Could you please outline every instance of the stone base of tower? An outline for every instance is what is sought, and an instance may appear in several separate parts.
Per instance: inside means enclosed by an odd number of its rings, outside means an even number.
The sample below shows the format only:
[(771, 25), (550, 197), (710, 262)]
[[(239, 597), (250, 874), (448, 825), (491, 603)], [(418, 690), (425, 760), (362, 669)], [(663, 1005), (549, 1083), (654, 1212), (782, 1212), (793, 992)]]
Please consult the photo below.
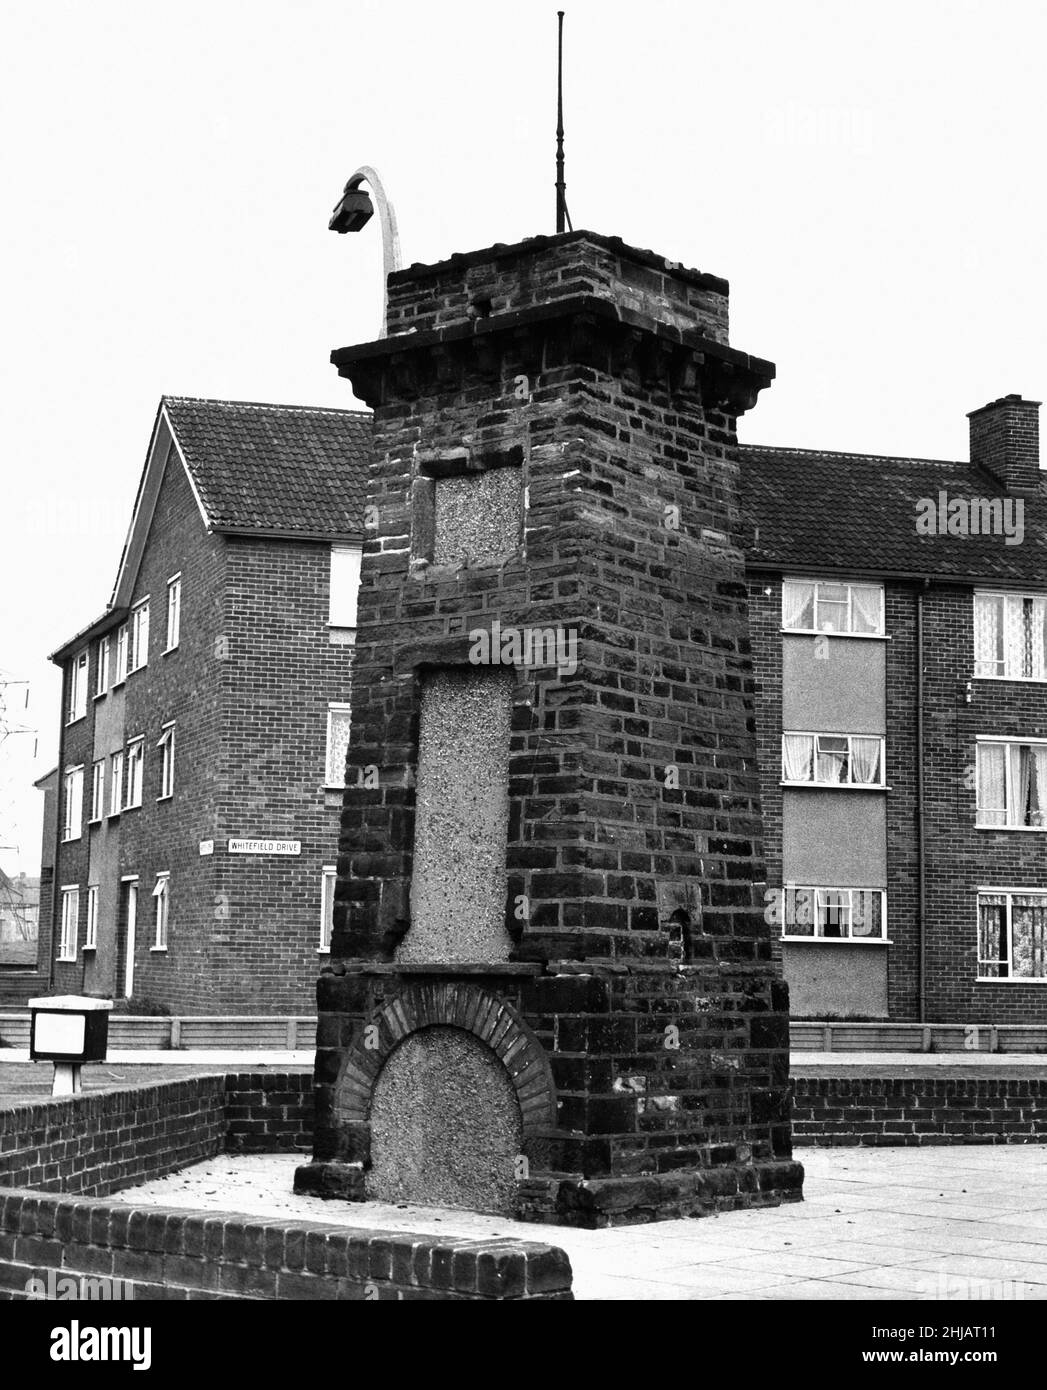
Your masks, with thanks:
[(462, 966), (335, 963), (320, 981), (314, 1162), (297, 1170), (296, 1191), (345, 1200), (388, 1200), (496, 1211), (520, 1220), (594, 1228), (687, 1217), (802, 1199), (803, 1170), (790, 1154), (786, 987), (768, 968), (651, 963), (563, 962)]

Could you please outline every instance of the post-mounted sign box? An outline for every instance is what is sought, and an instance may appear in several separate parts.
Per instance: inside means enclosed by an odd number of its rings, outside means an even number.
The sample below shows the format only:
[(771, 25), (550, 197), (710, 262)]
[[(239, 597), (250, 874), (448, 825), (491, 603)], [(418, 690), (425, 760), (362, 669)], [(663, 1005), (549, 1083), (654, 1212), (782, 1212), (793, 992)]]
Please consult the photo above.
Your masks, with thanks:
[(55, 1065), (53, 1095), (72, 1094), (81, 1091), (80, 1068), (84, 1062), (105, 1061), (107, 1053), (109, 1012), (112, 1008), (112, 1001), (81, 996), (54, 996), (28, 1000), (31, 1016), (30, 1055), (32, 1061), (52, 1061)]

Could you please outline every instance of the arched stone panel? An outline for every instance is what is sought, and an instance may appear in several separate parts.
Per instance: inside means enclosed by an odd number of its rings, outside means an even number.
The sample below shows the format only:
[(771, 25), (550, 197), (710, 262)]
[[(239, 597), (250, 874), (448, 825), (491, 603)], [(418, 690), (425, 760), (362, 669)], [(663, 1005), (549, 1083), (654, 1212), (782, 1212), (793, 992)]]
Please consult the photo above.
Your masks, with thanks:
[(465, 1208), (476, 1211), (511, 1213), (517, 1188), (516, 1165), (522, 1138), (520, 1110), (511, 1080), (499, 1058), (474, 1035), (461, 1029), (439, 1026), (412, 1032), (393, 1049), (379, 1073), (372, 1092), (370, 1111), (371, 1166), (366, 1177), (366, 1193), (373, 1200)]
[(497, 1056), (507, 1072), (519, 1106), (524, 1136), (556, 1125), (556, 1099), (551, 1070), (540, 1042), (508, 1002), (470, 982), (440, 982), (409, 984), (393, 998), (357, 1033), (342, 1065), (337, 1085), (334, 1112), (335, 1123), (360, 1124), (368, 1121), (374, 1082), (394, 1048), (408, 1035), (426, 1027), (447, 1026), (473, 1035)]

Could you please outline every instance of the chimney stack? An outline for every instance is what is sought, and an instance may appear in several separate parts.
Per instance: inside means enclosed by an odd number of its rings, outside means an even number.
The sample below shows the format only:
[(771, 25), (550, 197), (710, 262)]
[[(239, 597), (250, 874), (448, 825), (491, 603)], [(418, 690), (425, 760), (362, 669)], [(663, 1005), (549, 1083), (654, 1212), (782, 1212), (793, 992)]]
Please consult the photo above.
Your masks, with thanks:
[(1017, 394), (1010, 394), (969, 413), (970, 429), (970, 461), (994, 474), (1010, 493), (1034, 493), (1040, 491), (1041, 477), (1039, 462), (1038, 413), (1040, 402), (1026, 400)]

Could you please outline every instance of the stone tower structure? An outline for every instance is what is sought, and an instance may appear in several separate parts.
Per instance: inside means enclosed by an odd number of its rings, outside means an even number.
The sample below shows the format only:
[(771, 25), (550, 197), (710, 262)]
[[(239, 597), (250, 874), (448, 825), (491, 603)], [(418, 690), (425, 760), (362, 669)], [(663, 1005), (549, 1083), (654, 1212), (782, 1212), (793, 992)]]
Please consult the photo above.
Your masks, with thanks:
[(374, 439), (331, 962), (318, 982), (317, 1122), (313, 1162), (298, 1171), (298, 1190), (499, 1210), (535, 1221), (601, 1226), (800, 1199), (803, 1169), (790, 1158), (787, 991), (773, 967), (764, 904), (751, 659), (736, 489), (735, 422), (773, 377), (773, 366), (728, 346), (728, 284), (597, 234), (578, 232), (494, 247), (390, 276), (387, 338), (333, 353), (332, 360), (374, 412)]

